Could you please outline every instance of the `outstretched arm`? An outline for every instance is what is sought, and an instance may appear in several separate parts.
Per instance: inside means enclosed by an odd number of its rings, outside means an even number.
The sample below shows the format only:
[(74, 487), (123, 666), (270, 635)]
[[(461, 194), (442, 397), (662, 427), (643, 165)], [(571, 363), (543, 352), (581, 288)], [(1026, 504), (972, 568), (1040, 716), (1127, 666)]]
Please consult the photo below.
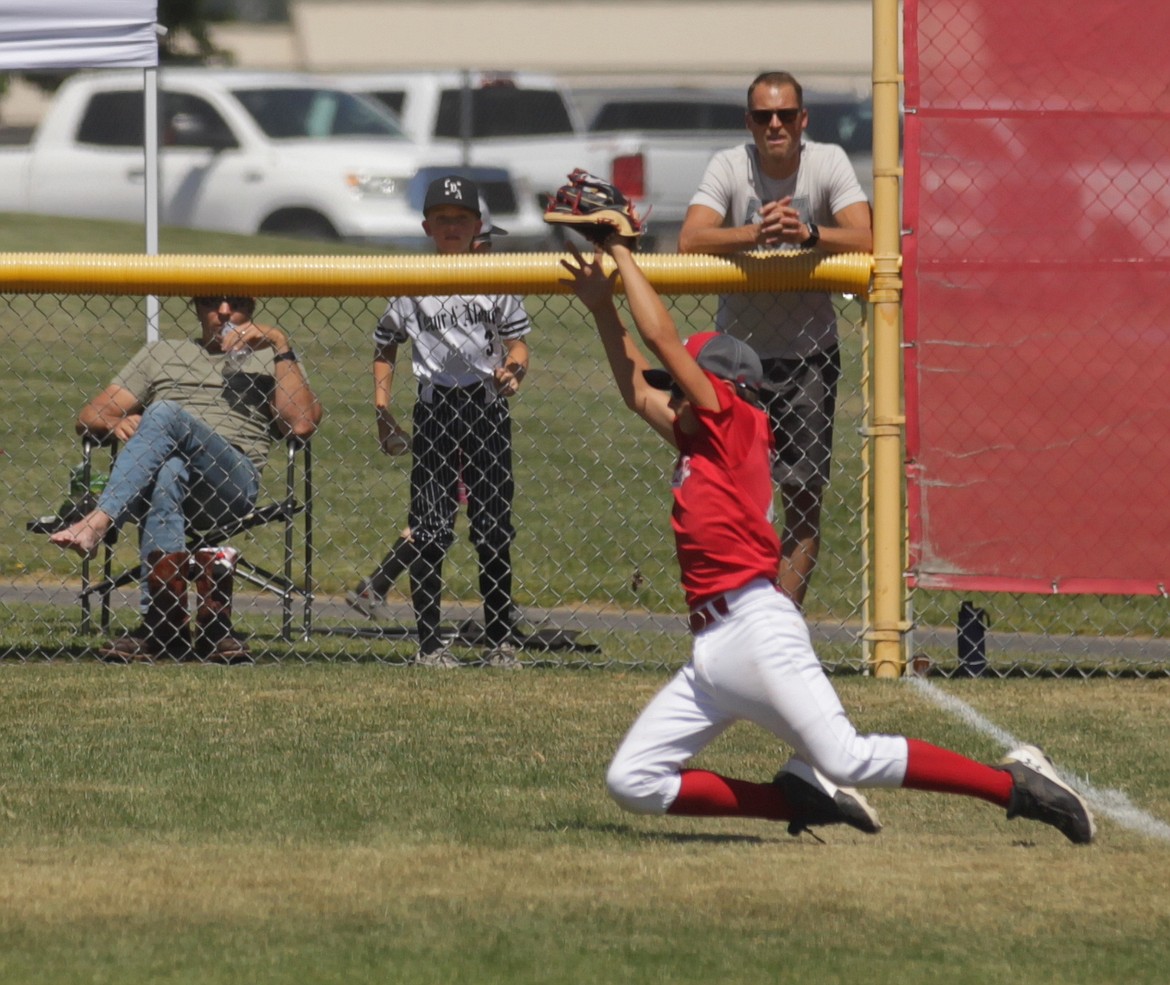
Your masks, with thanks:
[(610, 236), (605, 245), (615, 261), (637, 329), (649, 349), (660, 361), (694, 406), (712, 410), (719, 410), (719, 401), (713, 384), (683, 345), (672, 317), (661, 298), (648, 280), (635, 259), (627, 243), (617, 236)]
[(642, 418), (671, 445), (676, 444), (673, 430), (674, 414), (670, 407), (668, 394), (650, 386), (643, 377), (643, 370), (650, 368), (650, 364), (628, 332), (620, 317), (613, 300), (614, 283), (617, 275), (616, 271), (607, 275), (602, 268), (603, 252), (599, 246), (591, 259), (584, 258), (574, 245), (569, 244), (574, 259), (560, 261), (571, 276), (560, 281), (570, 287), (592, 314), (610, 366), (625, 404)]

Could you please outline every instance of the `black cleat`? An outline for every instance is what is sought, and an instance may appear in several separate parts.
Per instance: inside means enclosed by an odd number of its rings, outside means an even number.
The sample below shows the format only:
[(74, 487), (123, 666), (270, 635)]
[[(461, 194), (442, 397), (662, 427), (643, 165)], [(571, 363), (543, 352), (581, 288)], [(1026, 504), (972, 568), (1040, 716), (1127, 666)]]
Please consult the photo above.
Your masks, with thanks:
[(1013, 780), (1013, 788), (1007, 811), (1007, 819), (1019, 817), (1040, 821), (1056, 828), (1075, 844), (1088, 844), (1093, 841), (1096, 831), (1094, 819), (1085, 801), (1067, 784), (1059, 778), (1051, 761), (1043, 751), (1036, 746), (1026, 745), (1009, 752), (998, 767), (1008, 772)]
[(818, 771), (800, 760), (791, 759), (777, 774), (773, 781), (783, 792), (796, 816), (789, 823), (787, 832), (795, 837), (812, 826), (846, 824), (869, 835), (878, 833), (882, 826), (876, 813), (861, 794), (853, 788), (836, 786)]

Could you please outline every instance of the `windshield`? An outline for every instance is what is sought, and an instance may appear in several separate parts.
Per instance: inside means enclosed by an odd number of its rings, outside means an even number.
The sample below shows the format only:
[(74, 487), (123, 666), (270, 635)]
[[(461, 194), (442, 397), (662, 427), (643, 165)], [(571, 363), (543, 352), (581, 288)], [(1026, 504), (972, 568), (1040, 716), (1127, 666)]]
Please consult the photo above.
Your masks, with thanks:
[(664, 130), (668, 131), (725, 130), (740, 132), (745, 129), (745, 112), (742, 104), (699, 101), (681, 98), (675, 99), (616, 101), (604, 104), (589, 128), (594, 131), (617, 130)]
[(395, 119), (379, 105), (362, 97), (341, 90), (310, 88), (235, 89), (235, 95), (264, 132), (272, 139), (321, 139), (349, 136), (373, 136), (405, 139)]
[(850, 154), (870, 152), (872, 148), (873, 134), (872, 107), (868, 101), (856, 101), (826, 102), (805, 100), (809, 120), (806, 133), (814, 141), (839, 144)]
[[(469, 100), (468, 111), (470, 127), (467, 136), (474, 138), (535, 136), (573, 132), (572, 123), (560, 93), (552, 90), (524, 89), (498, 85), (468, 91)], [(451, 89), (442, 92), (435, 128), (435, 137), (458, 137), (462, 136), (463, 90)]]

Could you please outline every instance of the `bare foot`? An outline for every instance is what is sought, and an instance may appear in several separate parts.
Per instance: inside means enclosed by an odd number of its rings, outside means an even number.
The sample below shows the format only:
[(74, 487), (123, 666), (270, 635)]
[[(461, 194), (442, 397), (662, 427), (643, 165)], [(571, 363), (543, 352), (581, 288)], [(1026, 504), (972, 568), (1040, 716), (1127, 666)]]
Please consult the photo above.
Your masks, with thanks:
[(112, 517), (101, 510), (94, 510), (78, 521), (49, 536), (51, 542), (65, 549), (73, 550), (83, 557), (93, 557), (112, 525)]

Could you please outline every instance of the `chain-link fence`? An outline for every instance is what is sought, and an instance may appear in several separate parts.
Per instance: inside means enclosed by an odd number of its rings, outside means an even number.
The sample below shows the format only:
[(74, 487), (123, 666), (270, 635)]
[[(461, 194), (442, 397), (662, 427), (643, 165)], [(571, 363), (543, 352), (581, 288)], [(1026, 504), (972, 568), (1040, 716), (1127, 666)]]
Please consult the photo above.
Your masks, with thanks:
[[(910, 552), (915, 652), (921, 660), (956, 666), (955, 624), (969, 628), (961, 648), (969, 671), (1080, 673), (1102, 670), (1165, 674), (1168, 660), (1166, 544), (1170, 530), (1163, 494), (1170, 471), (1164, 427), (1170, 407), (1164, 380), (1170, 367), (1170, 304), (1167, 300), (1170, 114), (1150, 37), (1170, 26), (1170, 7), (1152, 2), (1133, 3), (1101, 20), (1090, 36), (1050, 0), (1016, 7), (990, 1), (906, 0), (904, 257)], [(952, 627), (945, 639), (931, 633), (930, 626)], [(1111, 56), (1084, 67), (1101, 50)]]
[[(689, 652), (668, 519), (672, 452), (621, 404), (591, 325), (578, 305), (564, 296), (532, 293), (524, 301), (531, 320), (532, 371), (512, 405), (515, 476), (514, 596), (527, 639), (523, 660), (557, 665), (670, 667)], [(389, 458), (379, 452), (372, 403), (373, 328), (386, 302), (363, 297), (262, 298), (256, 318), (287, 330), (327, 411), (312, 445), (311, 573), (305, 565), (305, 512), (294, 518), (293, 583), (290, 624), (279, 595), (242, 580), (236, 583), (235, 621), (260, 659), (406, 661), (416, 652), (408, 577), (399, 573), (373, 620), (349, 605), (346, 594), (376, 569), (407, 523), (410, 457)], [(59, 514), (84, 491), (78, 471), (83, 452), (73, 424), (82, 405), (101, 390), (145, 341), (146, 305), (142, 296), (5, 294), (0, 315), (9, 343), (0, 364), (14, 407), (0, 460), (8, 490), (0, 603), (5, 618), (0, 647), (7, 659), (89, 658), (105, 639), (134, 627), (140, 620), (140, 589), (133, 579), (110, 593), (109, 625), (103, 625), (99, 595), (91, 594), (85, 619), (80, 560), (27, 528), (39, 518)], [(1167, 671), (1165, 597), (919, 590), (912, 593), (910, 665), (937, 673), (1151, 674)], [(826, 494), (822, 554), (805, 605), (819, 653), (833, 670), (864, 670), (868, 588), (866, 430), (868, 386), (865, 306), (854, 298), (836, 295), (842, 358), (832, 481)], [(444, 630), (467, 661), (482, 651), (483, 618), (477, 567), (464, 506), (444, 571)], [(277, 521), (231, 538), (246, 560), (280, 575), (286, 529)], [(684, 332), (710, 326), (715, 296), (680, 294), (666, 299)], [(164, 339), (195, 336), (199, 328), (188, 301), (174, 297), (163, 300), (159, 332)], [(112, 548), (111, 574), (136, 571), (138, 537), (129, 525)], [(284, 456), (276, 444), (264, 476), (263, 504), (285, 497)], [(407, 423), (416, 392), (404, 352), (394, 393), (395, 415)], [(97, 488), (109, 466), (109, 452), (99, 447), (93, 457), (91, 482)], [(105, 578), (99, 558), (91, 568), (91, 586)], [(299, 506), (306, 500), (299, 470), (293, 487)]]
[[(594, 330), (580, 305), (564, 296), (530, 294), (524, 300), (531, 322), (531, 371), (511, 405), (515, 467), (514, 596), (527, 642), (524, 661), (587, 666), (675, 666), (690, 652), (668, 516), (674, 454), (623, 406)], [(312, 444), (312, 575), (304, 570), (304, 513), (295, 518), (294, 581), (312, 595), (307, 627), (302, 597), (295, 600), (292, 633), (285, 633), (278, 595), (237, 579), (234, 619), (259, 659), (407, 660), (417, 651), (407, 575), (398, 576), (373, 620), (347, 603), (347, 593), (375, 570), (408, 521), (410, 456), (387, 457), (379, 451), (372, 400), (373, 330), (386, 301), (361, 297), (262, 298), (254, 319), (286, 330), (326, 411)], [(84, 491), (77, 468), (83, 452), (74, 428), (79, 408), (105, 387), (145, 341), (146, 305), (142, 296), (3, 295), (0, 317), (8, 341), (0, 366), (13, 406), (0, 460), (6, 485), (3, 566), (0, 572), (1, 649), (10, 660), (90, 657), (106, 636), (124, 632), (140, 622), (140, 586), (131, 580), (111, 593), (109, 627), (103, 629), (96, 595), (83, 633), (80, 559), (27, 528), (31, 520), (60, 513)], [(842, 360), (833, 478), (824, 505), (822, 554), (805, 604), (821, 652), (829, 666), (860, 669), (865, 576), (862, 513), (864, 304), (837, 294)], [(444, 573), (443, 627), (463, 659), (474, 660), (483, 622), (475, 551), (470, 542), (466, 510), (461, 507)], [(229, 540), (251, 562), (280, 572), (285, 527), (271, 522)], [(667, 300), (684, 334), (711, 326), (715, 296), (680, 294)], [(163, 340), (197, 336), (200, 328), (188, 300), (163, 298), (158, 330)], [(416, 390), (406, 351), (400, 356), (392, 406), (400, 422), (409, 423)], [(135, 571), (138, 557), (135, 527), (126, 526), (113, 547), (112, 571)], [(260, 502), (284, 497), (284, 462), (274, 445)], [(106, 448), (93, 453), (91, 483), (99, 485), (110, 464)], [(91, 580), (103, 578), (99, 557)]]

